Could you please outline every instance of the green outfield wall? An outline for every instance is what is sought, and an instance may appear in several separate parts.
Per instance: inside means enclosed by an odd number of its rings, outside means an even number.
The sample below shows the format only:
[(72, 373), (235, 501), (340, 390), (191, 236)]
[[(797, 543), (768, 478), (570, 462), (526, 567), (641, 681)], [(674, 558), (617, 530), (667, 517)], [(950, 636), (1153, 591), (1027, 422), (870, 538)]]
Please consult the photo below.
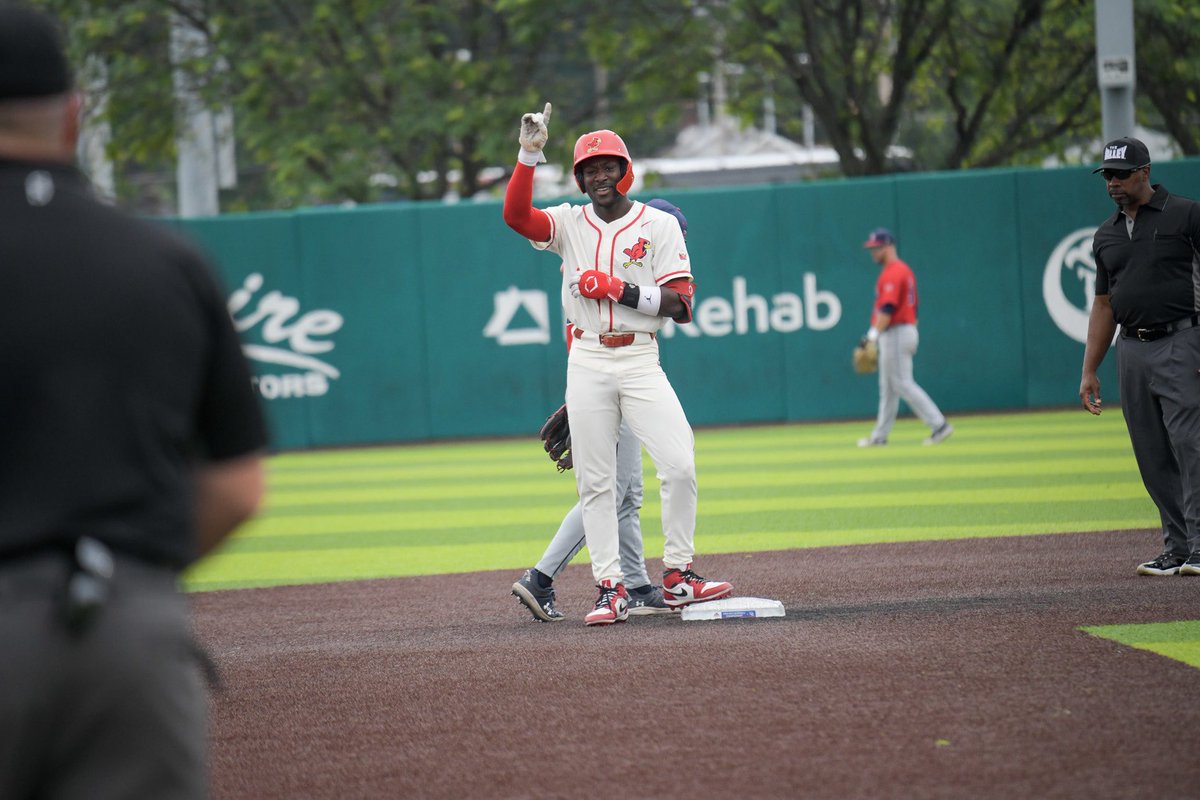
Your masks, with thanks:
[[(861, 246), (868, 230), (881, 224), (895, 230), (901, 254), (917, 273), (920, 298), (920, 344), (915, 377), (947, 413), (1060, 406), (1075, 404), (1093, 275), (1090, 235), (1112, 208), (1100, 179), (1085, 168), (975, 171), (663, 193), (685, 211), (697, 287), (695, 323), (668, 327), (661, 340), (662, 361), (694, 425), (873, 417), (877, 399), (875, 377), (853, 374), (849, 352), (867, 327), (877, 269)], [(215, 256), (279, 449), (534, 433), (564, 394), (565, 364), (558, 258), (534, 250), (503, 224), (499, 201), (478, 203), (381, 205), (173, 221)], [(1155, 165), (1153, 178), (1179, 193), (1200, 198), (1200, 158)], [(1105, 401), (1118, 402), (1112, 353), (1101, 371)], [(657, 193), (644, 189), (635, 198), (646, 201)]]

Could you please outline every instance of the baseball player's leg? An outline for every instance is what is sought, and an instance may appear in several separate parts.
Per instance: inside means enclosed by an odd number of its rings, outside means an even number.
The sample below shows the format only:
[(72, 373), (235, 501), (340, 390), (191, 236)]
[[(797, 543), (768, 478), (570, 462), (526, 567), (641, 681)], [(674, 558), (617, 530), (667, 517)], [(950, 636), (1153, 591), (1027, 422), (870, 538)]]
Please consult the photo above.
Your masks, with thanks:
[[(627, 425), (622, 424), (617, 449), (616, 486), (614, 492), (618, 522), (619, 554), (622, 572), (632, 594), (642, 590), (638, 603), (643, 609), (638, 613), (650, 613), (657, 603), (641, 597), (651, 588), (645, 565), (639, 515), (642, 502), (642, 485), (640, 444)], [(586, 544), (581, 502), (577, 502), (567, 513), (536, 566), (513, 584), (513, 594), (541, 621), (557, 621), (564, 618), (555, 606), (553, 582)]]
[(694, 436), (676, 393), (658, 363), (657, 348), (646, 347), (627, 354), (621, 394), (622, 412), (654, 463), (660, 482), (664, 538), (664, 567), (682, 569), (690, 563), (694, 554), (694, 536), (697, 502), (697, 488), (694, 455)]
[(665, 539), (663, 560), (664, 570), (662, 588), (663, 603), (669, 609), (676, 609), (693, 603), (717, 599), (729, 595), (733, 587), (729, 582), (705, 579), (692, 570), (697, 500), (697, 487), (692, 430), (676, 394), (658, 364), (657, 348), (648, 348), (650, 359), (638, 353), (636, 367), (627, 372), (622, 383), (622, 411), (654, 461), (661, 488), (663, 527)]
[(621, 416), (618, 404), (616, 382), (604, 369), (607, 354), (591, 351), (577, 343), (569, 355), (566, 398), (571, 417), (572, 451), (587, 543), (595, 580), (621, 582), (615, 494), (616, 445)]
[(643, 500), (643, 486), (640, 442), (627, 422), (621, 421), (616, 457), (616, 498), (620, 562), (626, 585), (631, 590), (651, 584), (646, 568), (642, 532), (640, 526), (640, 511)]
[(896, 381), (899, 368), (899, 351), (897, 346), (896, 327), (885, 330), (877, 339), (879, 356), (878, 367), (879, 400), (876, 424), (871, 434), (871, 440), (883, 442), (887, 440), (894, 425), (898, 414), (900, 396), (896, 388)]
[(577, 502), (566, 514), (535, 568), (541, 573), (551, 579), (557, 578), (574, 557), (584, 546), (585, 538), (581, 503)]
[(897, 328), (895, 335), (895, 344), (897, 352), (894, 385), (896, 394), (907, 403), (915, 415), (934, 431), (939, 430), (946, 422), (944, 415), (925, 391), (914, 380), (913, 359), (918, 348), (919, 338), (916, 326), (904, 325)]
[[(1186, 556), (1189, 551), (1188, 525), (1183, 503), (1183, 477), (1175, 453), (1175, 445), (1164, 421), (1164, 407), (1156, 387), (1164, 382), (1171, 343), (1166, 339), (1150, 343), (1134, 342), (1118, 339), (1118, 378), (1122, 409), (1134, 453), (1145, 488), (1159, 511), (1163, 529), (1164, 551)], [(1195, 391), (1196, 375), (1192, 364), (1186, 387), (1179, 387), (1180, 392)]]
[(560, 621), (566, 617), (557, 609), (553, 580), (558, 576), (584, 544), (584, 531), (580, 504), (576, 503), (565, 516), (538, 563), (533, 569), (527, 570), (512, 586), (512, 593), (528, 609), (535, 619), (544, 622)]
[[(617, 449), (615, 493), (620, 557), (620, 563), (628, 586), (642, 586), (649, 583), (645, 566), (639, 514), (643, 498), (643, 484), (641, 470), (640, 444), (627, 424), (621, 423)], [(535, 568), (550, 579), (556, 579), (586, 544), (581, 503), (577, 502), (566, 514)]]

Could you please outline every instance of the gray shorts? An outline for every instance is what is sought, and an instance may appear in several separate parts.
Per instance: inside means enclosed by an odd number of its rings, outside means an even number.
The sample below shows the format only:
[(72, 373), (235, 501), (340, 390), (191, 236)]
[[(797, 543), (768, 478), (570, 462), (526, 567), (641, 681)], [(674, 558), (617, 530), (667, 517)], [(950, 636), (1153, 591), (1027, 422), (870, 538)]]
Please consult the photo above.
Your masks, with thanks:
[(0, 564), (0, 685), (0, 798), (132, 798), (207, 798), (207, 700), (201, 663), (191, 632), (189, 607), (173, 571), (118, 556), (108, 601), (88, 628), (76, 635), (64, 624), (65, 586), (71, 569), (67, 554), (46, 553)]

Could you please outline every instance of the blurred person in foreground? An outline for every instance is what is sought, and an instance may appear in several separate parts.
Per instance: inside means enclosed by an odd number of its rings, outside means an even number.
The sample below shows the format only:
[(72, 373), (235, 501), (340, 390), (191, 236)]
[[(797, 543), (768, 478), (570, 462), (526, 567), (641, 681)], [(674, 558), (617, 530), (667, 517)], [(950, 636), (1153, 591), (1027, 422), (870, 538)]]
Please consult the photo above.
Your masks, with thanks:
[(1103, 163), (1096, 169), (1118, 209), (1099, 226), (1092, 243), (1096, 269), (1095, 295), (1089, 320), (1079, 393), (1084, 409), (1097, 416), (1103, 410), (1097, 371), (1120, 325), (1121, 334), (1117, 339), (1117, 375), (1122, 409), (1143, 483), (1160, 513), (1164, 550), (1157, 558), (1137, 565), (1137, 574), (1155, 576), (1200, 575), (1200, 249), (1200, 203), (1169, 192), (1162, 184), (1151, 184), (1149, 149), (1138, 138), (1122, 137), (1106, 144)]
[(177, 583), (181, 570), (214, 548), (257, 509), (263, 492), (261, 453), (267, 442), (263, 420), (221, 289), (201, 256), (175, 235), (98, 203), (73, 165), (80, 106), (55, 22), (37, 11), (0, 2), (0, 270), (6, 290), (0, 296), (0, 690), (0, 796), (8, 800), (31, 798), (202, 798), (207, 796), (207, 699), (201, 654), (192, 637), (189, 606)]

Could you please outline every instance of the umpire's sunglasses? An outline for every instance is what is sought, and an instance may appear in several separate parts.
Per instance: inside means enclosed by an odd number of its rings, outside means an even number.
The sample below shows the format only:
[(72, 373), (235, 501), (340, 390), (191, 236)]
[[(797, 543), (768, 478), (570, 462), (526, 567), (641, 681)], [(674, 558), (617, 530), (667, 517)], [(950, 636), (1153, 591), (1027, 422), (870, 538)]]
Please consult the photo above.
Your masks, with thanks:
[(1101, 176), (1106, 182), (1115, 179), (1122, 181), (1126, 180), (1134, 173), (1141, 171), (1145, 167), (1139, 167), (1132, 169), (1105, 169), (1100, 171)]

